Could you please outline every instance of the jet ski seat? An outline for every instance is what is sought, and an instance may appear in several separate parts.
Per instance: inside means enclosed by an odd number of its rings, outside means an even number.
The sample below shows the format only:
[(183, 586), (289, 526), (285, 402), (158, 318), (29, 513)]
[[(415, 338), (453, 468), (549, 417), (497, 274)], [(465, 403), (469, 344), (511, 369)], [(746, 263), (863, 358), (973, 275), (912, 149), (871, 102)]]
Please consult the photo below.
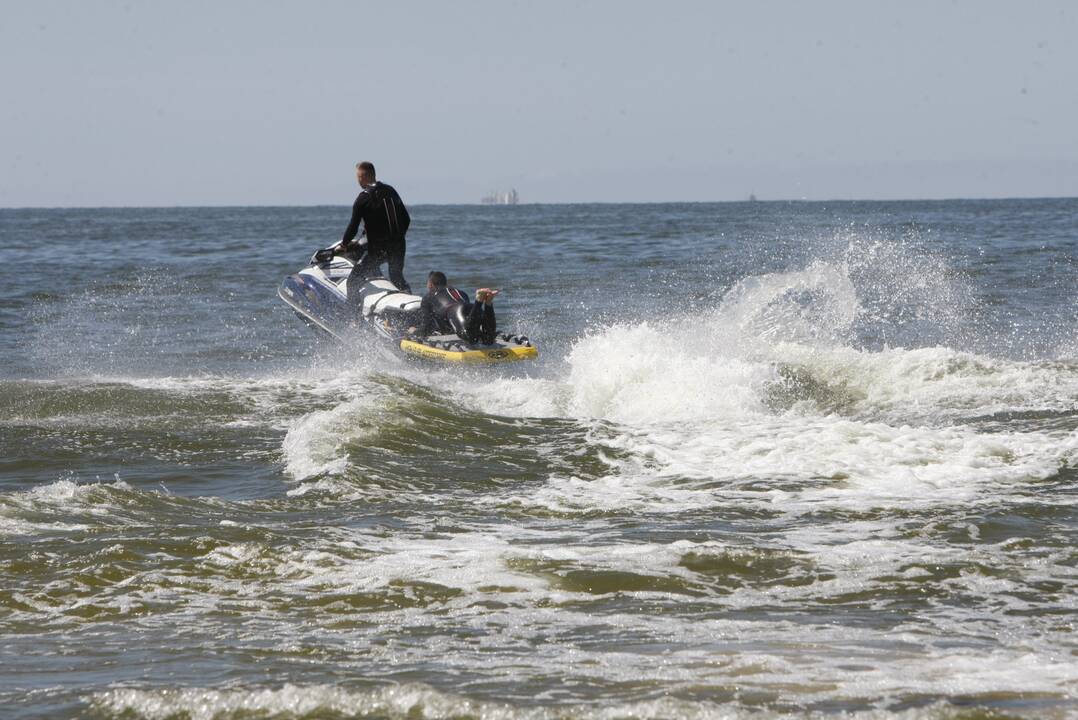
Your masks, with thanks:
[(365, 282), (359, 292), (360, 296), (356, 304), (360, 306), (364, 316), (379, 315), (394, 313), (409, 313), (418, 311), (422, 302), (422, 297), (399, 290), (390, 280), (382, 278), (376, 278)]

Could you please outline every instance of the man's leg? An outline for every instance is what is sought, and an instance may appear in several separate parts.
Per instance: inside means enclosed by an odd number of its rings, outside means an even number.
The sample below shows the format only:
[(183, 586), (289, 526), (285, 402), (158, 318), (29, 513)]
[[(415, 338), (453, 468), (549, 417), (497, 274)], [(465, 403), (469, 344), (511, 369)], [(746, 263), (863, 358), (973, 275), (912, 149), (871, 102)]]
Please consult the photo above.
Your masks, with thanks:
[(359, 299), (358, 290), (368, 278), (379, 275), (380, 258), (368, 250), (363, 256), (360, 261), (353, 266), (347, 281), (347, 294), (349, 303), (358, 309)]
[(354, 265), (349, 276), (349, 281), (357, 277), (362, 281), (373, 277), (377, 277), (381, 275), (380, 268), (381, 263), (385, 260), (385, 256), (384, 252), (373, 252), (368, 250), (362, 257), (359, 263)]
[(482, 304), (483, 310), (482, 323), (480, 337), (483, 344), (489, 345), (494, 343), (496, 336), (497, 324), (493, 305)]
[(388, 249), (387, 255), (389, 274), (389, 279), (402, 291), (410, 293), (411, 289), (404, 277), (403, 272), (405, 253), (406, 249), (404, 240)]

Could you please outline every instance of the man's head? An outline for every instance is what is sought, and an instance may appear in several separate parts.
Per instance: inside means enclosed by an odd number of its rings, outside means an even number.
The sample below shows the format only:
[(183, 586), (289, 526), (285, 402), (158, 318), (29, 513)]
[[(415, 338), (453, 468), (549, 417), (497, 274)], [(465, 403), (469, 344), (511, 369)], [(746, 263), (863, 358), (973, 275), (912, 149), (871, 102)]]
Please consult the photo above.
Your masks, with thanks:
[(447, 286), (447, 279), (445, 273), (438, 271), (429, 272), (427, 284), (428, 291), (434, 292)]
[(376, 173), (374, 165), (368, 161), (363, 161), (356, 164), (356, 175), (358, 183), (361, 187), (366, 188), (374, 184), (376, 179)]

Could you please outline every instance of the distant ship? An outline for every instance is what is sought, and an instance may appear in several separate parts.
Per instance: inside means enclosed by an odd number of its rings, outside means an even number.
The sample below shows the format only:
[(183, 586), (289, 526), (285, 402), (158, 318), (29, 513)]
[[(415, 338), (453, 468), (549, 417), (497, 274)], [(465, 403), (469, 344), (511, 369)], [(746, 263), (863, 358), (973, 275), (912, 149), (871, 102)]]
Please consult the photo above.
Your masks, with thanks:
[(485, 205), (516, 205), (519, 201), (518, 191), (514, 188), (507, 191), (495, 191), (483, 197), (480, 202)]

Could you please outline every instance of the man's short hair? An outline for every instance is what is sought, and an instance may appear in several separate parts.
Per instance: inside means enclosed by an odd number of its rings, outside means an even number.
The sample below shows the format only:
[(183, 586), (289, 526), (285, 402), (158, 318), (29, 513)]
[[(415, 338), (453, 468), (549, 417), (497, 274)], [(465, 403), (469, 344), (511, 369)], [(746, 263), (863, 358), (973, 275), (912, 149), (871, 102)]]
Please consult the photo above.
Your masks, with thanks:
[(433, 271), (429, 273), (428, 278), (433, 285), (438, 288), (443, 288), (447, 286), (447, 277), (443, 272), (437, 271)]
[(372, 162), (367, 161), (364, 161), (357, 163), (356, 168), (363, 171), (368, 172), (372, 177), (376, 177), (375, 167)]

